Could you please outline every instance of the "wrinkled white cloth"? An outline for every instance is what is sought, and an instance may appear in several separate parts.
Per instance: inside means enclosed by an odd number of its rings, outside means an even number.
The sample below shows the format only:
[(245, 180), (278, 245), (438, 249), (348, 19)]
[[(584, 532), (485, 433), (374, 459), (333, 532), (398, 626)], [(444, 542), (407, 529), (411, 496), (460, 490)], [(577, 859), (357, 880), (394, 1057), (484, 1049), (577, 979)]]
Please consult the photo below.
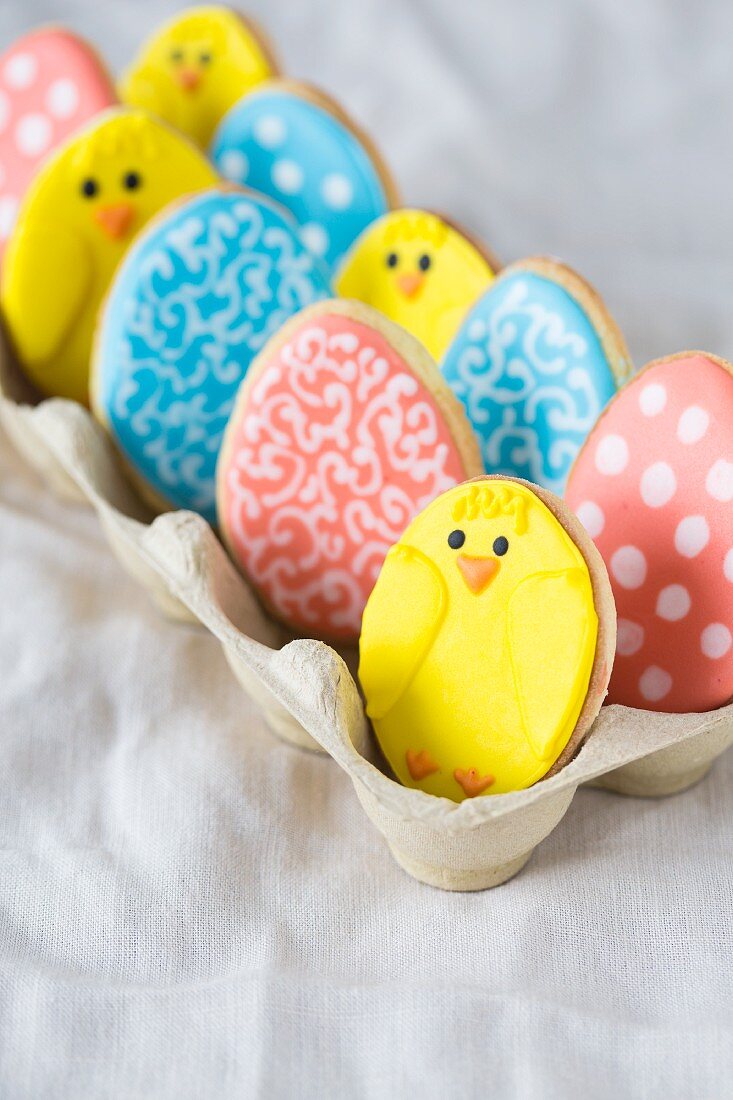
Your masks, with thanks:
[[(167, 1097), (423, 1097), (719, 1097), (729, 1092), (733, 1065), (733, 755), (727, 753), (696, 789), (657, 803), (584, 790), (517, 880), (491, 892), (453, 896), (417, 884), (398, 869), (336, 764), (277, 742), (234, 681), (217, 643), (200, 628), (167, 623), (112, 559), (92, 512), (56, 501), (0, 439), (0, 1095), (7, 1099)], [(268, 28), (290, 73), (317, 81), (338, 97), (377, 138), (409, 202), (444, 210), (479, 233), (507, 261), (536, 251), (560, 254), (598, 285), (627, 335), (635, 361), (694, 346), (733, 357), (733, 205), (730, 201), (733, 9), (722, 0), (686, 6), (604, 0), (473, 4), (471, 0), (251, 1), (249, 9)], [(67, 0), (2, 0), (2, 42), (39, 21), (65, 21), (94, 38), (118, 70), (151, 24), (177, 4)]]

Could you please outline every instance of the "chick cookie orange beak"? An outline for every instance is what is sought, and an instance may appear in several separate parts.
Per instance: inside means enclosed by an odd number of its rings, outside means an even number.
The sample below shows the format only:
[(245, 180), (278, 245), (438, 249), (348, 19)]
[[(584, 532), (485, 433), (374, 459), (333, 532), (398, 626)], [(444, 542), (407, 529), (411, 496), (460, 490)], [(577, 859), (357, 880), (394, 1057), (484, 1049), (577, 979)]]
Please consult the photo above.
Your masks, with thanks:
[(191, 92), (195, 91), (200, 86), (202, 75), (198, 70), (185, 68), (177, 71), (176, 78), (184, 91)]
[(461, 554), (456, 558), (456, 563), (468, 588), (476, 595), (482, 594), (498, 573), (501, 564), (493, 557), (473, 557)]
[(115, 240), (121, 239), (128, 231), (135, 213), (135, 208), (131, 203), (123, 202), (102, 207), (95, 211), (93, 217), (102, 230), (110, 239)]
[(405, 273), (398, 276), (396, 280), (399, 289), (406, 298), (411, 299), (415, 297), (422, 287), (426, 277), (419, 273), (415, 272), (413, 273)]

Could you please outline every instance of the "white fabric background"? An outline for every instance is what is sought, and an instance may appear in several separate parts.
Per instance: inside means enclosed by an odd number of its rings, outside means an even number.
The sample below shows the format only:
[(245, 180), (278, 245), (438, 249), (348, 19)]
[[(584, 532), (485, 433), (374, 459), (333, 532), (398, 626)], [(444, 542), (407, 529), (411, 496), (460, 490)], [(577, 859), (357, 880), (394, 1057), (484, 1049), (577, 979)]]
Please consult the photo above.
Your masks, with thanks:
[[(165, 623), (111, 558), (91, 513), (54, 501), (0, 439), (0, 1095), (7, 1098), (204, 1097), (447, 1097), (720, 1097), (729, 1092), (733, 1064), (732, 943), (733, 758), (729, 753), (698, 788), (660, 804), (581, 791), (563, 822), (515, 882), (479, 895), (447, 895), (417, 884), (398, 870), (336, 765), (277, 743), (234, 682), (216, 643), (201, 630)], [(250, 9), (270, 29), (289, 72), (318, 81), (342, 100), (379, 140), (408, 201), (443, 209), (477, 230), (507, 260), (532, 252), (554, 252), (578, 267), (601, 289), (628, 336), (635, 361), (699, 345), (733, 358), (733, 206), (730, 181), (733, 164), (733, 9), (727, 3), (596, 0), (473, 3), (469, 0), (251, 0)], [(2, 42), (41, 20), (63, 20), (92, 36), (118, 68), (153, 21), (178, 6), (163, 0), (1, 0)]]

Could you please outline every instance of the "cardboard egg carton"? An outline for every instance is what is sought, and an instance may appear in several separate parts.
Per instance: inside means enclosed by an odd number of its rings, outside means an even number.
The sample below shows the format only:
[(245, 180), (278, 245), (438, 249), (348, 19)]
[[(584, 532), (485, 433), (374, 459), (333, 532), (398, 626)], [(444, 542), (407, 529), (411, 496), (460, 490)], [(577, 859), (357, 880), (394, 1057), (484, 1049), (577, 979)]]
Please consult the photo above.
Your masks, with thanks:
[(168, 617), (202, 623), (220, 642), (236, 678), (259, 705), (272, 732), (300, 748), (328, 753), (350, 778), (364, 811), (384, 837), (396, 861), (417, 880), (448, 890), (477, 890), (501, 884), (519, 871), (540, 842), (558, 825), (582, 783), (630, 795), (663, 796), (683, 790), (703, 777), (714, 759), (733, 742), (733, 704), (704, 714), (663, 714), (614, 705), (603, 708), (578, 756), (556, 775), (526, 790), (466, 800), (461, 805), (401, 786), (387, 775), (367, 721), (353, 673), (355, 653), (340, 654), (321, 641), (290, 638), (282, 628), (268, 618), (205, 520), (190, 512), (171, 512), (154, 517), (126, 480), (111, 440), (83, 407), (56, 398), (38, 403), (4, 352), (0, 356), (0, 421), (20, 451), (58, 494), (93, 505), (114, 554)]

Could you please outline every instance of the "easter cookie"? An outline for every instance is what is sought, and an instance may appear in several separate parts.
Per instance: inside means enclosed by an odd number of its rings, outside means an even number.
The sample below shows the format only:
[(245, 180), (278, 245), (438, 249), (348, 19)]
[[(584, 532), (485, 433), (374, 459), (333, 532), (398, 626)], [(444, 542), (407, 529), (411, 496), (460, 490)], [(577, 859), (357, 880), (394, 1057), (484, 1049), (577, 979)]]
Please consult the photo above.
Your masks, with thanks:
[(119, 108), (105, 112), (60, 148), (45, 165), (28, 190), (6, 252), (0, 285), (0, 302), (9, 334), (22, 369), (43, 393), (87, 402), (90, 354), (97, 312), (116, 268), (133, 235), (162, 207), (181, 194), (210, 186), (217, 178), (205, 158), (191, 143), (144, 112)]
[(499, 267), (498, 261), (454, 224), (435, 214), (418, 209), (399, 209), (384, 215), (363, 232), (345, 258), (336, 278), (335, 287), (341, 296), (360, 300), (372, 305), (416, 336), (436, 360), (441, 359), (469, 309), (491, 283)]
[(63, 28), (45, 28), (27, 35), (17, 41), (0, 58), (0, 257), (14, 224), (21, 201), (42, 160), (75, 130), (96, 114), (115, 103), (116, 96), (111, 78), (98, 56), (84, 40)]
[(567, 501), (585, 525), (607, 564), (619, 615), (617, 652), (608, 701), (646, 709), (675, 712), (706, 711), (733, 699), (733, 368), (731, 364), (701, 352), (687, 352), (652, 362), (615, 396), (579, 454), (568, 480)]
[(224, 118), (215, 135), (212, 147), (212, 159), (223, 176), (234, 182), (247, 185), (286, 206), (300, 226), (303, 242), (334, 269), (355, 238), (376, 218), (385, 213), (393, 203), (394, 188), (383, 164), (368, 139), (332, 100), (312, 87), (287, 80), (267, 84), (237, 103)]
[(277, 73), (277, 67), (270, 48), (260, 31), (238, 13), (225, 6), (209, 5), (190, 9), (166, 22), (147, 42), (121, 81), (120, 96), (125, 103), (150, 110), (178, 128), (203, 148), (207, 148), (217, 124), (232, 105), (259, 83)]
[(443, 360), (444, 377), (462, 403), (479, 438), (487, 472), (520, 476), (561, 494), (574, 457), (604, 407), (630, 372), (629, 357), (621, 334), (595, 291), (577, 273), (556, 261), (536, 257), (508, 266), (469, 312)]
[(413, 521), (389, 553), (366, 608), (361, 632), (359, 676), (376, 736), (396, 776), (405, 785), (454, 800), (525, 788), (562, 767), (576, 753), (601, 705), (610, 674), (615, 638), (615, 617), (610, 586), (602, 560), (581, 525), (561, 500), (546, 490), (515, 479), (483, 477), (445, 492)]
[(350, 642), (357, 639), (363, 609), (388, 549), (415, 514), (438, 494), (480, 469), (480, 457), (468, 423), (428, 354), (411, 336), (368, 307), (352, 302), (328, 301), (298, 315), (266, 347), (243, 383), (216, 469), (219, 525), (233, 556), (273, 613), (297, 632)]
[(325, 272), (300, 242), (293, 225), (275, 205), (251, 193), (220, 187), (183, 200), (162, 213), (141, 235), (123, 262), (101, 315), (94, 362), (93, 403), (97, 415), (107, 423), (129, 465), (154, 506), (191, 508), (215, 520), (215, 465), (222, 437), (239, 385), (256, 353), (293, 313), (331, 292)]

